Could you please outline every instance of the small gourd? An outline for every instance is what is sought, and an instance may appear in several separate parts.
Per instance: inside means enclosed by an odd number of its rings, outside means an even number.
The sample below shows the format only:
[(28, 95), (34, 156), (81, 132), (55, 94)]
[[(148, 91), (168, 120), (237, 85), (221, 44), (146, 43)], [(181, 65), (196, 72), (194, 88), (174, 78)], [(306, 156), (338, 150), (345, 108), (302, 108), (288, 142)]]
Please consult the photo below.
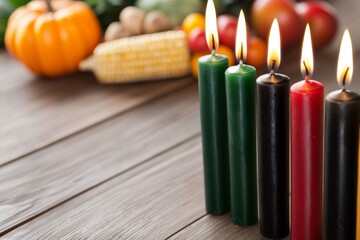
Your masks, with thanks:
[(63, 75), (77, 71), (79, 62), (90, 55), (101, 39), (101, 27), (94, 13), (84, 2), (67, 0), (43, 0), (39, 1), (33, 1), (15, 10), (9, 19), (9, 23), (5, 35), (5, 42), (7, 50), (16, 58), (22, 62), (32, 71), (37, 74), (49, 77)]

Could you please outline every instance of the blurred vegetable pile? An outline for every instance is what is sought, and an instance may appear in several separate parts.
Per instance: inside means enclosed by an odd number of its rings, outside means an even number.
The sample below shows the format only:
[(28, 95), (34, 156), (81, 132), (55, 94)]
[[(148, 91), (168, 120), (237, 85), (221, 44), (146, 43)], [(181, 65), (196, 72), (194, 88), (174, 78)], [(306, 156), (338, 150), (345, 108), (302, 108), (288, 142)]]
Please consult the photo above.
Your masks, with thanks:
[[(129, 6), (136, 6), (145, 11), (146, 13), (154, 10), (158, 10), (164, 13), (169, 17), (172, 28), (173, 27), (181, 25), (182, 20), (189, 14), (193, 12), (204, 12), (205, 7), (207, 0), (84, 0), (95, 12), (98, 17), (103, 29), (106, 29), (112, 22), (117, 21), (119, 13), (125, 8)], [(246, 11), (250, 10), (253, 0), (214, 0), (218, 13), (228, 13), (233, 15), (237, 15), (241, 8)]]
[[(120, 59), (127, 59), (133, 61), (132, 65), (144, 72), (145, 65), (140, 56), (140, 52), (146, 53), (152, 49), (147, 43), (140, 43), (137, 57), (128, 57), (135, 54), (122, 46), (132, 46), (131, 42), (152, 41), (152, 45), (162, 50), (161, 42), (165, 42), (164, 36), (177, 36), (177, 39), (184, 39), (187, 44), (181, 47), (181, 51), (186, 51), (183, 59), (189, 59), (181, 73), (177, 74), (164, 67), (161, 71), (145, 70), (154, 76), (139, 76), (138, 79), (165, 78), (169, 76), (177, 76), (192, 72), (193, 76), (197, 78), (197, 61), (200, 56), (209, 53), (205, 36), (205, 7), (208, 0), (34, 0), (28, 3), (31, 0), (0, 0), (0, 45), (2, 45), (6, 26), (9, 22), (6, 32), (5, 43), (9, 52), (36, 74), (48, 76), (57, 76), (77, 71), (80, 62), (87, 62), (91, 59), (98, 61), (100, 55), (110, 72), (119, 66)], [(231, 65), (236, 64), (235, 53), (235, 48), (237, 21), (240, 8), (244, 10), (248, 26), (247, 63), (261, 69), (266, 64), (267, 39), (272, 21), (277, 17), (280, 27), (282, 49), (299, 48), (307, 21), (310, 25), (314, 48), (319, 49), (328, 45), (336, 34), (338, 26), (338, 17), (335, 9), (328, 3), (324, 1), (309, 1), (297, 2), (290, 0), (214, 0), (218, 17), (217, 21), (220, 46), (218, 52), (228, 56)], [(105, 54), (102, 49), (118, 49), (118, 56), (111, 54)], [(162, 31), (182, 31), (181, 35), (173, 34), (156, 34)], [(127, 81), (123, 79), (111, 79), (107, 82), (114, 82)], [(31, 13), (26, 18), (22, 18), (23, 12)], [(170, 44), (166, 47), (166, 51), (173, 51)], [(171, 64), (182, 64), (175, 59)], [(131, 73), (131, 79), (136, 79), (136, 74)], [(98, 65), (97, 72), (104, 71)], [(87, 59), (92, 53), (95, 58)], [(166, 57), (166, 52), (158, 50)], [(98, 45), (102, 40), (106, 42)], [(160, 71), (164, 75), (157, 75)], [(120, 76), (118, 74), (108, 76)]]
[[(248, 30), (247, 63), (258, 68), (264, 67), (266, 63), (267, 49), (267, 40), (272, 22), (276, 17), (279, 23), (281, 36), (281, 45), (284, 50), (295, 48), (299, 49), (303, 36), (306, 23), (309, 23), (312, 35), (312, 42), (315, 50), (322, 48), (330, 44), (336, 34), (338, 26), (338, 18), (336, 10), (328, 3), (323, 1), (306, 1), (298, 3), (292, 0), (255, 0), (252, 5), (247, 18)], [(197, 78), (197, 66), (198, 58), (209, 53), (207, 46), (205, 34), (205, 16), (200, 13), (194, 13), (187, 16), (183, 21), (182, 28), (188, 36), (189, 46), (192, 52), (191, 65), (192, 75)], [(227, 13), (218, 15), (217, 22), (220, 46), (218, 52), (222, 53), (228, 56), (230, 65), (235, 64), (235, 49), (237, 22), (237, 16), (233, 16)]]

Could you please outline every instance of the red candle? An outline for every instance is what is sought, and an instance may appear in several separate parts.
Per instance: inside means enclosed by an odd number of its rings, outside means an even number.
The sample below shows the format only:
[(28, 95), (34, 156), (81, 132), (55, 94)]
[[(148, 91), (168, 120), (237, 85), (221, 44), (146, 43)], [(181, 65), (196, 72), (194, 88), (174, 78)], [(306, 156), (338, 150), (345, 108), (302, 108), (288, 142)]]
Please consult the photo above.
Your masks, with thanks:
[(307, 26), (305, 32), (301, 61), (301, 69), (305, 79), (292, 85), (290, 92), (291, 116), (291, 217), (291, 240), (301, 240), (322, 239), (322, 177), (323, 155), (323, 119), (324, 97), (324, 88), (321, 83), (310, 79), (313, 69), (313, 61), (311, 39), (309, 26)]

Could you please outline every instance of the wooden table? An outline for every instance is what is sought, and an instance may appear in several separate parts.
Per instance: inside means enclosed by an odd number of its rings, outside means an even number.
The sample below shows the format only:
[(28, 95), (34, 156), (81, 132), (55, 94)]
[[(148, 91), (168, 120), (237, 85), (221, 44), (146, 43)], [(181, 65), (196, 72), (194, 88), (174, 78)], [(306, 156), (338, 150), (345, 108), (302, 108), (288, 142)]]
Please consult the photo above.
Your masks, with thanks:
[[(257, 225), (245, 229), (232, 224), (228, 215), (217, 217), (207, 215), (204, 209), (204, 199), (197, 82), (190, 77), (172, 80), (111, 86), (99, 85), (92, 75), (86, 73), (55, 79), (38, 79), (2, 51), (0, 57), (0, 104), (1, 108), (0, 151), (0, 234), (4, 239), (185, 239), (261, 239)], [(360, 34), (358, 27), (359, 2), (355, 0), (343, 1), (338, 0), (334, 3), (342, 17), (342, 26), (346, 24), (350, 28), (356, 52), (354, 77), (351, 89), (360, 93)], [(338, 88), (336, 80), (336, 64), (342, 27), (333, 45), (320, 53), (316, 53), (314, 78), (324, 82), (327, 93)], [(301, 79), (298, 54), (285, 53), (280, 71), (292, 77), (293, 82)]]

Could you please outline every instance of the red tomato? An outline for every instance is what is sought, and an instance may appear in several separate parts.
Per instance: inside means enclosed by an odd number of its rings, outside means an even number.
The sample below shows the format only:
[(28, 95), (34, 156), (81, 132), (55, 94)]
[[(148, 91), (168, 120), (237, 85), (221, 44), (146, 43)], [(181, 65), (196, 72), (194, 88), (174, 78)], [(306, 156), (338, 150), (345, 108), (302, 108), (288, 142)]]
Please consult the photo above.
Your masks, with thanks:
[(276, 17), (279, 23), (281, 38), (281, 44), (283, 48), (288, 48), (293, 46), (301, 42), (304, 33), (303, 31), (305, 27), (305, 22), (295, 11), (293, 2), (289, 0), (256, 0), (253, 5), (251, 15), (254, 29), (261, 38), (268, 39), (271, 24)]
[(217, 19), (218, 31), (220, 43), (232, 48), (235, 49), (236, 36), (237, 24), (237, 18), (231, 15), (229, 15), (223, 14), (225, 15), (220, 15)]
[(314, 48), (319, 48), (325, 46), (330, 43), (335, 36), (338, 28), (338, 19), (336, 9), (326, 2), (303, 2), (296, 4), (295, 9), (298, 14), (302, 17), (309, 23), (312, 37), (312, 41)]
[(194, 28), (190, 33), (188, 37), (188, 41), (191, 51), (196, 52), (203, 52), (208, 50), (208, 46), (206, 40), (206, 34), (204, 29), (200, 28)]

